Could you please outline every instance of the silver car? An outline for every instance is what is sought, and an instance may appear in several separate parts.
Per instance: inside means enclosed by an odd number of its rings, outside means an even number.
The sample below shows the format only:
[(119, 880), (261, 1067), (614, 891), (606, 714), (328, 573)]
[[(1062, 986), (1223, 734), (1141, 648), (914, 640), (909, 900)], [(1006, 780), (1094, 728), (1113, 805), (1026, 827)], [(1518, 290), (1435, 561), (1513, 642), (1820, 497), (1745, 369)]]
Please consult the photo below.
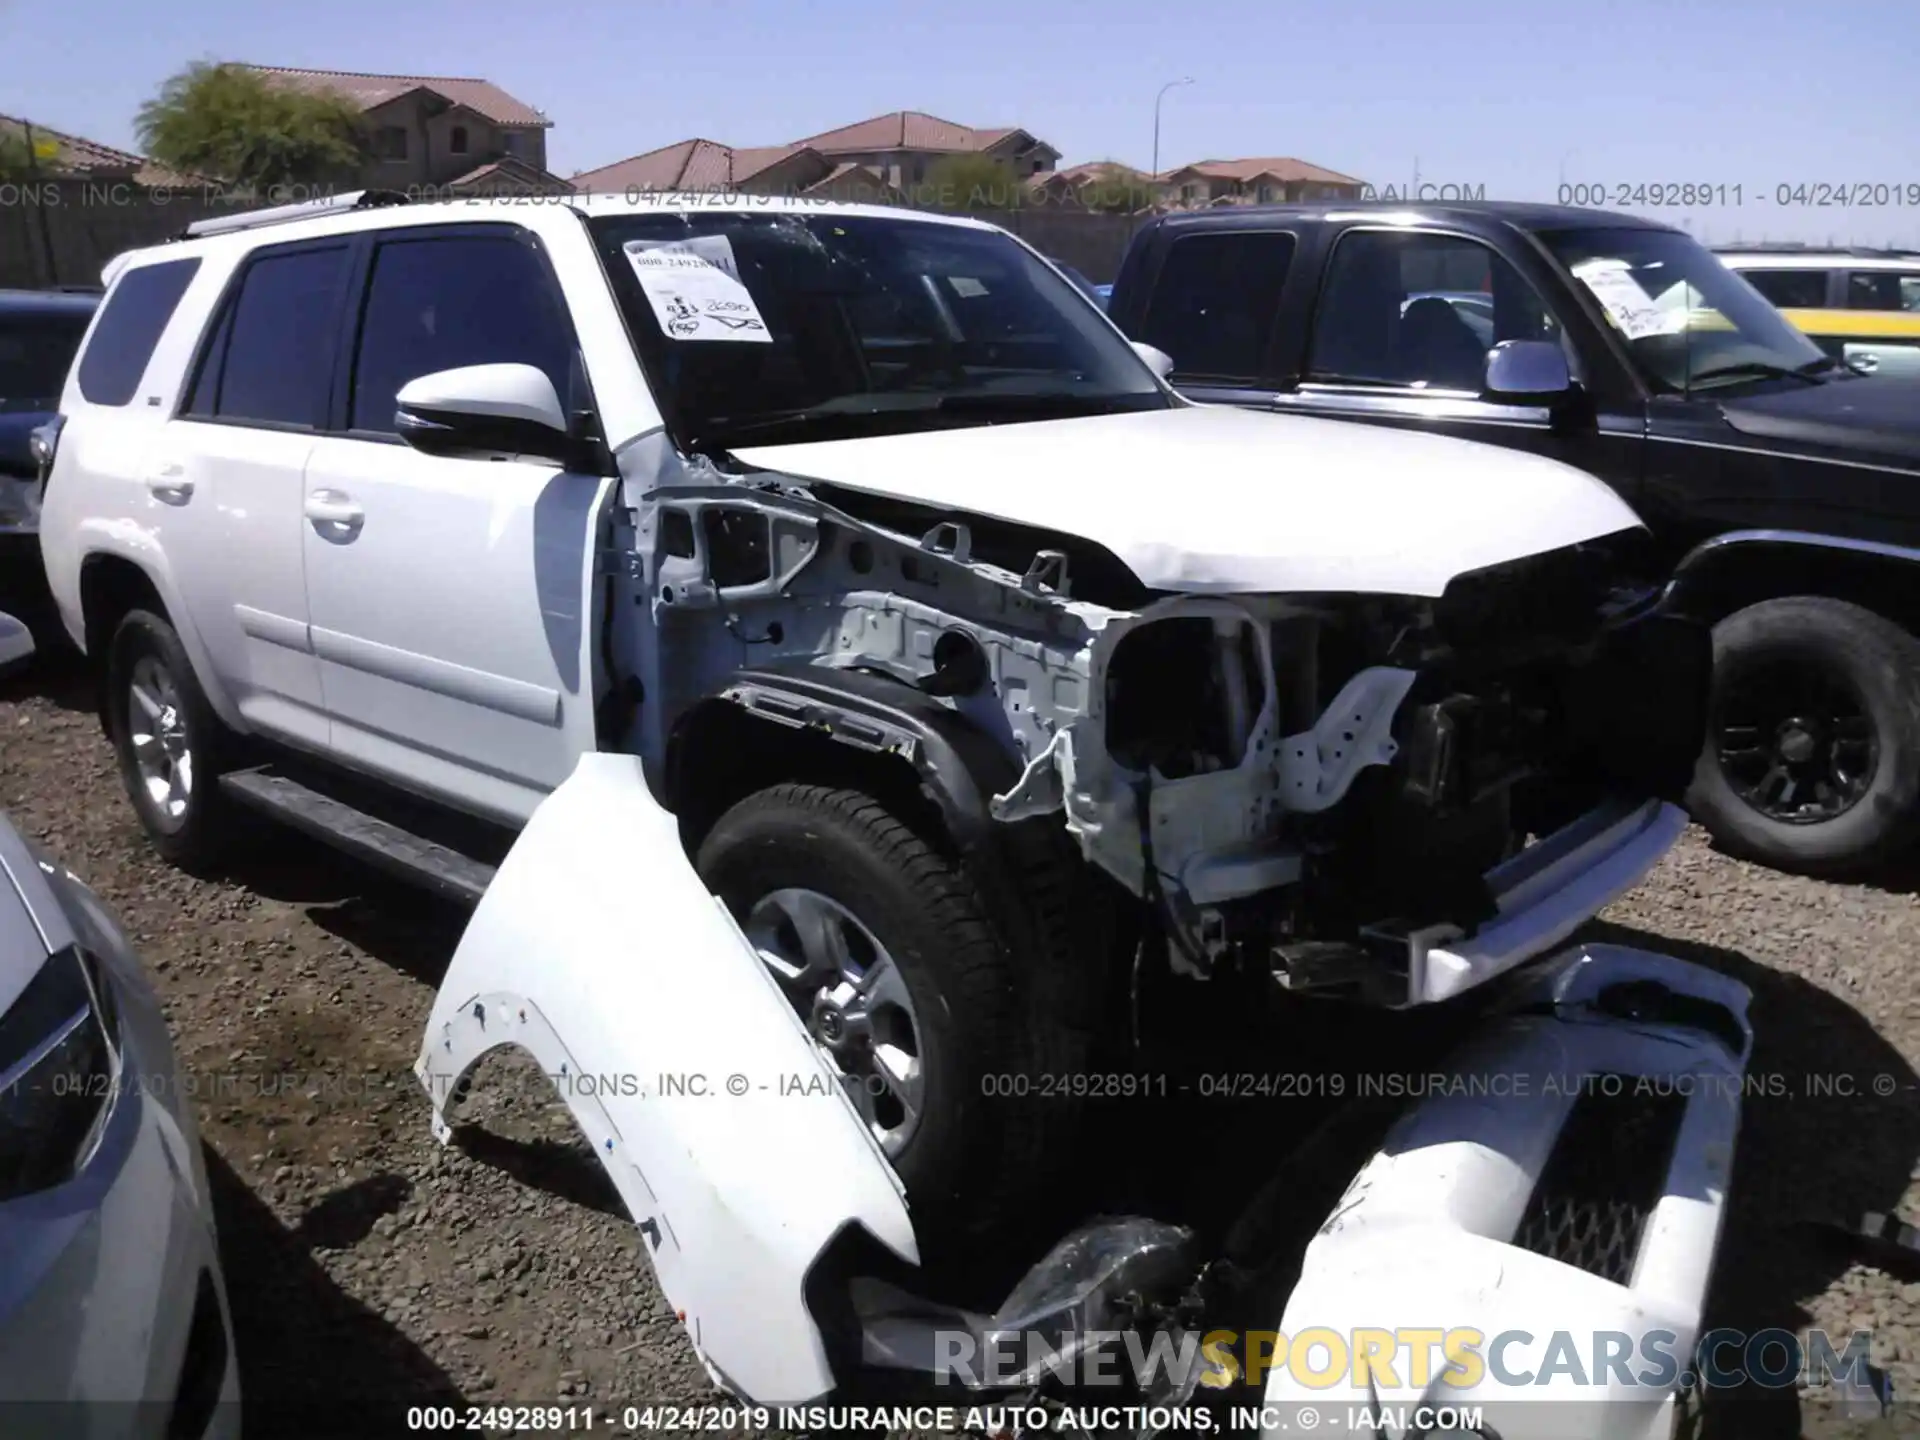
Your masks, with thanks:
[[(240, 1434), (237, 1367), (204, 1164), (190, 1097), (184, 1094), (160, 1004), (126, 936), (89, 889), (0, 818), (0, 1430), (8, 1436), (84, 1437), (88, 1440), (203, 1440)], [(31, 644), (0, 614), (0, 671), (25, 659)]]

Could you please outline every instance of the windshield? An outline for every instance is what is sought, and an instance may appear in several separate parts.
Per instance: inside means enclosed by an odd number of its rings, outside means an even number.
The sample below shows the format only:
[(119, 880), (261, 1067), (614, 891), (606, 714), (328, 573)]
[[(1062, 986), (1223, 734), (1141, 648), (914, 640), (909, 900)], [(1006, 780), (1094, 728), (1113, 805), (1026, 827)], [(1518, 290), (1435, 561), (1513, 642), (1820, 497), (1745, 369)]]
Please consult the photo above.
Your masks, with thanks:
[(56, 410), (69, 367), (90, 318), (90, 313), (0, 312), (0, 413), (49, 412)]
[(1591, 295), (1624, 341), (1643, 377), (1657, 389), (1684, 392), (1832, 368), (1833, 363), (1751, 286), (1689, 235), (1652, 229), (1625, 228), (1545, 232), (1540, 237)]
[(590, 225), (639, 354), (676, 437), (688, 447), (816, 439), (1167, 407), (1172, 403), (1147, 366), (1082, 293), (1023, 247), (999, 232), (920, 220), (823, 212), (753, 213), (730, 211), (602, 217)]

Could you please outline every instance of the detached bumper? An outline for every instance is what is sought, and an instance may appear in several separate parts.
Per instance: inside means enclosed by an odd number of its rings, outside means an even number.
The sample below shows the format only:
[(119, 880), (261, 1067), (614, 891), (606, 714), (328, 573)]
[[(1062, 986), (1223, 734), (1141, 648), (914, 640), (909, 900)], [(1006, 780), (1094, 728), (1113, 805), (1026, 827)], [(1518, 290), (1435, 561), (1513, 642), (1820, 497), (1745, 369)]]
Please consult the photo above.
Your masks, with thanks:
[[(1649, 952), (1595, 944), (1548, 961), (1519, 1002), (1475, 1036), (1357, 1177), (1311, 1244), (1281, 1325), (1285, 1340), (1265, 1390), (1271, 1433), (1293, 1430), (1302, 1406), (1341, 1418), (1368, 1406), (1360, 1432), (1401, 1438), (1465, 1423), (1433, 1413), (1441, 1407), (1480, 1408), (1482, 1426), (1506, 1440), (1621, 1440), (1670, 1434), (1683, 1375), (1691, 1362), (1720, 1235), (1751, 1041), (1746, 988), (1715, 972)], [(1303, 1331), (1323, 1344), (1303, 1350)]]

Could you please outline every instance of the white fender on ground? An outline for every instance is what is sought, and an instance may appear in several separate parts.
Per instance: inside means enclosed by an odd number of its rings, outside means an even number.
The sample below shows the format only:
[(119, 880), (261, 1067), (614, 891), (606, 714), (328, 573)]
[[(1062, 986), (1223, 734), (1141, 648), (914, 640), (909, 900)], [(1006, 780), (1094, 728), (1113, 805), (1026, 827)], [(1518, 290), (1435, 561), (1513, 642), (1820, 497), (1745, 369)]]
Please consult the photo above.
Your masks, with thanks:
[(801, 1288), (809, 1268), (838, 1231), (857, 1224), (909, 1263), (918, 1263), (917, 1245), (899, 1182), (769, 973), (724, 907), (704, 888), (682, 849), (676, 821), (654, 800), (635, 757), (593, 752), (533, 814), (471, 918), (436, 998), (415, 1069), (433, 1104), (436, 1135), (449, 1139), (448, 1120), (477, 1061), (509, 1044), (531, 1052), (571, 1110), (646, 1239), (663, 1290), (716, 1382), (756, 1403), (801, 1403), (824, 1396), (835, 1383)]

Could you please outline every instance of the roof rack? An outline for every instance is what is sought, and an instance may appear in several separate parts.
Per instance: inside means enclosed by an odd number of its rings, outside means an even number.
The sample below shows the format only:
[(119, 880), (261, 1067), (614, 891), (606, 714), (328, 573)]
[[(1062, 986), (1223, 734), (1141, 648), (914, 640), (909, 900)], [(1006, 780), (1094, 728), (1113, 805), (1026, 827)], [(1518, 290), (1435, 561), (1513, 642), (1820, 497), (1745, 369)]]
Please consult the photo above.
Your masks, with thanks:
[(366, 189), (329, 197), (321, 200), (297, 203), (205, 219), (189, 224), (177, 238), (189, 239), (311, 218), (342, 212), (410, 203), (410, 197), (401, 191)]

